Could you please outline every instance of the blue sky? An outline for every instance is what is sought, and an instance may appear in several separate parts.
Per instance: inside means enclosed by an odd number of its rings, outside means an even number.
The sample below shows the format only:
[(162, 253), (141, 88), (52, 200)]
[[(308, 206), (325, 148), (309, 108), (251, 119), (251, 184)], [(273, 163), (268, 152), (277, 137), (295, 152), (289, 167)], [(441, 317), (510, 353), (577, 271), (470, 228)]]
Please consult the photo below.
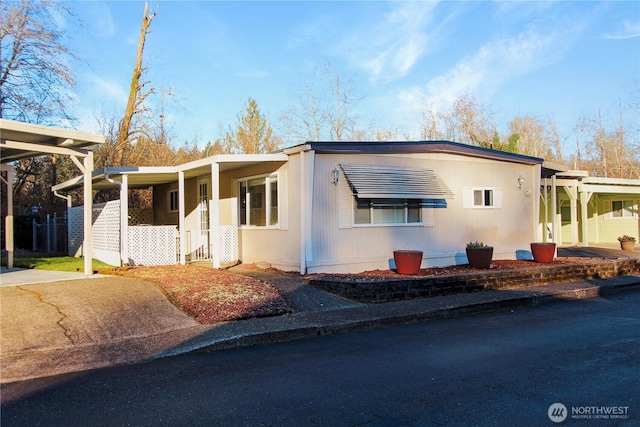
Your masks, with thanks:
[[(165, 115), (177, 146), (186, 140), (203, 144), (220, 136), (220, 129), (235, 124), (244, 99), (254, 98), (277, 132), (280, 115), (293, 104), (296, 94), (317, 68), (329, 62), (333, 71), (354, 81), (356, 94), (363, 98), (355, 107), (360, 128), (373, 123), (380, 128), (396, 128), (417, 140), (423, 108), (431, 106), (445, 111), (460, 95), (469, 94), (493, 113), (499, 132), (505, 132), (507, 124), (514, 116), (531, 115), (556, 122), (562, 138), (575, 145), (574, 128), (581, 116), (596, 117), (599, 109), (605, 120), (618, 121), (618, 101), (628, 102), (640, 79), (640, 3), (635, 1), (575, 1), (563, 2), (479, 1), (467, 2), (449, 1), (393, 2), (371, 1), (280, 2), (162, 1), (150, 3), (150, 8), (157, 11), (145, 49), (146, 78), (153, 87), (170, 89), (173, 95), (165, 104)], [(82, 130), (98, 131), (96, 116), (122, 116), (132, 72), (144, 3), (139, 1), (90, 1), (68, 3), (86, 26), (69, 30), (70, 44), (84, 62), (73, 66), (77, 81), (78, 104), (72, 108)]]

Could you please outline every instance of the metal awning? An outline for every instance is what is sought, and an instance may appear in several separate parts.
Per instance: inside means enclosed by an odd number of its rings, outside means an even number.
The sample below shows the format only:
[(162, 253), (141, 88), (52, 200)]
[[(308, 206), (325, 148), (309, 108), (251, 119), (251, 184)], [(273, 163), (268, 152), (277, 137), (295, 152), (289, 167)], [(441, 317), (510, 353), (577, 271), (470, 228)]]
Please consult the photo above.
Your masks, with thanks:
[(453, 199), (453, 193), (448, 187), (436, 174), (433, 170), (427, 169), (372, 165), (359, 165), (339, 164), (354, 195), (359, 198), (378, 199)]

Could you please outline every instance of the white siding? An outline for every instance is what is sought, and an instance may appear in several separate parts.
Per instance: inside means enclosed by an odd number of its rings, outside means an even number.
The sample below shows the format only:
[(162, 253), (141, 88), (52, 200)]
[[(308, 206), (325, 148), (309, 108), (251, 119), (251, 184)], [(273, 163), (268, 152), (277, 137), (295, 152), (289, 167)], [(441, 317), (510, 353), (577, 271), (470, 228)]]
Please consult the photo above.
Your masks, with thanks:
[[(287, 271), (298, 271), (300, 263), (300, 232), (299, 218), (300, 192), (299, 165), (298, 156), (292, 156), (289, 162), (277, 169), (279, 176), (279, 226), (275, 228), (269, 228), (259, 227), (238, 229), (239, 241), (238, 251), (240, 260), (245, 263), (254, 263), (264, 261), (270, 263), (273, 267)], [(255, 170), (239, 171), (234, 171), (234, 178), (255, 175)], [(233, 198), (237, 204), (237, 199)]]
[[(466, 262), (465, 247), (469, 241), (481, 241), (494, 247), (494, 258), (515, 259), (517, 250), (527, 250), (530, 242), (534, 241), (535, 222), (537, 218), (535, 199), (538, 193), (535, 186), (537, 181), (535, 166), (523, 165), (451, 154), (438, 153), (401, 156), (383, 155), (316, 155), (312, 234), (313, 258), (309, 263), (309, 272), (320, 271), (358, 271), (389, 268), (394, 249), (418, 249), (424, 252), (423, 265), (447, 265)], [(383, 165), (432, 169), (454, 193), (454, 198), (447, 201), (447, 209), (425, 209), (422, 226), (405, 225), (399, 226), (351, 226), (351, 207), (348, 212), (343, 203), (352, 196), (344, 191), (344, 175), (336, 186), (331, 183), (332, 169), (339, 163)], [(463, 191), (464, 187), (487, 187), (501, 190), (494, 196), (501, 207), (492, 209), (463, 209)], [(525, 177), (524, 185), (519, 189), (517, 180), (520, 175)]]

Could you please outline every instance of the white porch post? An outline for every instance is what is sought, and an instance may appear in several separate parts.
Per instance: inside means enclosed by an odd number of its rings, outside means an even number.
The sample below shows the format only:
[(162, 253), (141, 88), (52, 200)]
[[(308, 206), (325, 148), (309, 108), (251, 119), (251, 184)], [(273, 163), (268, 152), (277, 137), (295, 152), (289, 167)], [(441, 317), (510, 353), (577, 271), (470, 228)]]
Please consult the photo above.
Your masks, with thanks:
[(548, 186), (548, 179), (544, 178), (543, 182), (542, 191), (542, 200), (544, 205), (544, 209), (543, 216), (544, 220), (542, 222), (542, 241), (547, 243), (548, 239), (548, 231), (547, 231), (549, 215), (548, 202), (549, 204), (548, 191), (549, 191)]
[(571, 188), (571, 191), (568, 192), (570, 195), (571, 223), (572, 245), (577, 245), (579, 240), (578, 231), (577, 208), (578, 197), (576, 188)]
[(122, 174), (122, 181), (120, 187), (120, 199), (121, 203), (120, 208), (120, 227), (121, 257), (121, 264), (124, 265), (129, 263), (128, 243), (128, 174)]
[(211, 165), (211, 199), (209, 205), (209, 237), (212, 249), (213, 264), (213, 268), (219, 269), (221, 266), (221, 259), (220, 236), (219, 203), (220, 196), (219, 187), (219, 164), (214, 161)]
[(179, 244), (180, 252), (180, 264), (185, 266), (186, 262), (186, 245), (185, 214), (185, 193), (184, 172), (179, 170), (178, 175), (178, 188), (179, 210), (179, 232), (180, 246)]
[(557, 235), (558, 231), (556, 214), (557, 210), (557, 190), (556, 177), (554, 174), (551, 178), (551, 210), (552, 220), (551, 224), (552, 228), (552, 241), (557, 244), (561, 244), (561, 240), (559, 240)]
[(583, 246), (589, 246), (588, 239), (588, 225), (587, 221), (588, 217), (588, 202), (592, 194), (584, 191), (582, 191), (578, 194), (580, 195), (581, 217), (581, 221), (582, 241)]
[(302, 275), (306, 274), (306, 199), (307, 195), (305, 190), (306, 176), (306, 155), (305, 151), (300, 151), (300, 177), (301, 181), (300, 185), (302, 190), (300, 200), (300, 274)]
[(5, 245), (7, 253), (7, 268), (13, 268), (14, 258), (14, 231), (13, 208), (13, 192), (14, 170), (12, 165), (2, 165), (1, 171), (2, 170), (7, 172), (7, 178), (5, 182), (7, 186), (7, 214), (5, 220)]
[[(541, 199), (540, 195), (541, 183), (541, 165), (535, 165), (532, 178), (533, 183), (532, 190), (535, 193), (529, 196), (533, 198), (533, 207), (532, 218), (536, 218), (540, 219), (540, 207)], [(534, 220), (532, 223), (532, 237), (533, 241), (537, 241), (538, 235), (539, 225), (539, 221)], [(526, 197), (526, 190), (524, 190)], [(542, 240), (546, 242), (546, 239)], [(534, 190), (537, 189), (537, 192)], [(543, 233), (544, 236), (544, 230)]]
[(93, 243), (92, 234), (92, 183), (93, 161), (93, 152), (89, 151), (83, 159), (84, 177), (83, 187), (84, 195), (84, 242), (83, 246), (84, 264), (84, 272), (86, 276), (92, 274)]
[(301, 228), (300, 232), (301, 236), (300, 257), (301, 255), (300, 274), (307, 274), (307, 262), (313, 259), (311, 230), (312, 224), (313, 196), (314, 153), (313, 151), (306, 152), (302, 151), (300, 154), (300, 170), (302, 194), (300, 199), (301, 207), (300, 216), (301, 214)]

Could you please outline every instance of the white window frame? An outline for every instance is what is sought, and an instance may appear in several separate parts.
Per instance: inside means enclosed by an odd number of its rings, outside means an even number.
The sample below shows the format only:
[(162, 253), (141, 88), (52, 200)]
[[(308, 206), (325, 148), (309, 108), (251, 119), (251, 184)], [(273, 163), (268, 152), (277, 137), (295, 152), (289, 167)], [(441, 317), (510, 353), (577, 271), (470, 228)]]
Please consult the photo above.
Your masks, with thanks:
[[(408, 204), (409, 200), (418, 200), (416, 199), (403, 199), (404, 217), (404, 222), (378, 223), (373, 222), (376, 210), (380, 210), (370, 201), (374, 199), (362, 199), (365, 200), (369, 200), (369, 215), (370, 223), (356, 223), (356, 211), (357, 203), (356, 197), (352, 197), (352, 223), (353, 227), (387, 227), (396, 226), (400, 227), (413, 226), (423, 226), (424, 224), (423, 220), (424, 216), (422, 207), (419, 207), (420, 220), (417, 222), (408, 222), (409, 209)], [(398, 202), (397, 207), (401, 206)]]
[[(276, 229), (280, 227), (281, 209), (280, 197), (281, 191), (281, 178), (278, 172), (273, 173), (251, 176), (237, 179), (235, 184), (238, 195), (237, 199), (238, 201), (238, 228)], [(253, 179), (265, 179), (265, 225), (250, 225), (250, 219), (251, 201), (248, 182)], [(276, 178), (276, 184), (277, 196), (275, 201), (277, 205), (277, 214), (278, 218), (276, 222), (271, 225), (271, 210), (272, 202), (271, 197), (272, 193), (271, 188), (272, 182), (270, 178)], [(244, 223), (241, 217), (242, 213), (242, 196), (240, 190), (242, 182), (247, 190), (245, 199), (247, 204), (245, 211)]]
[(168, 195), (168, 211), (171, 212), (178, 212), (179, 210), (179, 190), (175, 189), (173, 190), (169, 190)]
[[(634, 199), (630, 199), (612, 199), (608, 201), (609, 205), (608, 213), (606, 216), (607, 219), (618, 220), (629, 220), (638, 219), (638, 210), (637, 201)], [(616, 201), (622, 203), (622, 207), (620, 211), (622, 215), (620, 216), (615, 216), (613, 206)], [(625, 209), (626, 203), (630, 203), (632, 212), (629, 216), (624, 216), (624, 212), (629, 210)]]
[[(498, 187), (465, 187), (463, 190), (464, 208), (469, 209), (497, 209), (502, 208), (502, 189)], [(475, 195), (478, 191), (482, 192), (482, 204), (475, 204)], [(486, 200), (486, 192), (491, 191), (491, 205), (485, 204)]]

